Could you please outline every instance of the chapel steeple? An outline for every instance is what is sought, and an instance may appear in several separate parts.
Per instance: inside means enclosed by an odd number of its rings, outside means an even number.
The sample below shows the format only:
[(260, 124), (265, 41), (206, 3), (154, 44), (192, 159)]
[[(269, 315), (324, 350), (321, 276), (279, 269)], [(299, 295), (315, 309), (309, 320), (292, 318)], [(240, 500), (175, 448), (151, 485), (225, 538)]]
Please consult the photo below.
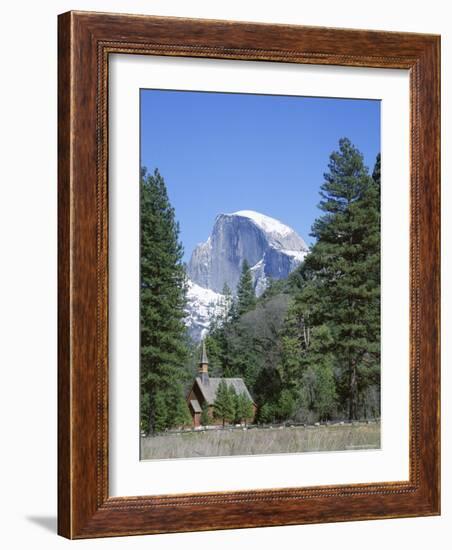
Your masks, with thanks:
[(200, 377), (203, 384), (207, 384), (209, 382), (208, 365), (208, 359), (206, 350), (205, 341), (203, 340), (202, 344), (202, 348), (200, 361), (198, 371)]

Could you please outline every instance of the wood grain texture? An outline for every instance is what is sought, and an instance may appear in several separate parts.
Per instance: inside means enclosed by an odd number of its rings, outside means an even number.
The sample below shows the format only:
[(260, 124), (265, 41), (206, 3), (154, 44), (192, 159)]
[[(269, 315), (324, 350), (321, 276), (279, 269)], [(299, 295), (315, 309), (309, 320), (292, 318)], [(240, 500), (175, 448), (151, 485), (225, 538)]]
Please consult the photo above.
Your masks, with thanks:
[[(71, 436), (70, 381), (71, 364), (70, 355), (71, 350), (70, 341), (70, 303), (71, 299), (69, 269), (70, 265), (70, 192), (69, 187), (71, 179), (70, 161), (71, 157), (70, 142), (71, 127), (70, 116), (71, 109), (70, 56), (70, 32), (59, 32), (58, 39), (58, 118), (59, 122), (58, 129), (58, 528), (60, 533), (71, 533), (70, 516), (67, 511), (71, 509), (71, 465), (70, 440)], [(71, 15), (65, 14), (59, 20), (60, 28), (67, 25)]]
[[(58, 530), (61, 535), (72, 538), (249, 527), (439, 514), (439, 219), (439, 56), (440, 40), (438, 36), (415, 34), (124, 15), (71, 12), (59, 16), (59, 177), (59, 334), (59, 472)], [(108, 72), (108, 56), (113, 53), (180, 56), (410, 69), (411, 137), (410, 318), (410, 481), (357, 485), (139, 497), (108, 497)]]

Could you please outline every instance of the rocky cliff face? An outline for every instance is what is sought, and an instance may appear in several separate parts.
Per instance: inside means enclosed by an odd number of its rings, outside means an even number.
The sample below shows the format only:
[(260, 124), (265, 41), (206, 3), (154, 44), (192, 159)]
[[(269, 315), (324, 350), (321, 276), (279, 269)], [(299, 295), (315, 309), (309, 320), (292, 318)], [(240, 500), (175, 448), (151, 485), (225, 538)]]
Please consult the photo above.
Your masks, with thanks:
[(270, 278), (283, 279), (301, 263), (308, 250), (306, 243), (293, 229), (272, 218), (253, 211), (241, 211), (231, 214), (221, 214), (217, 217), (211, 234), (207, 241), (197, 246), (193, 252), (187, 268), (189, 280), (187, 297), (188, 305), (186, 322), (192, 338), (199, 341), (206, 333), (212, 316), (219, 314), (224, 306), (224, 298), (221, 293), (226, 283), (234, 294), (241, 274), (243, 262), (247, 261), (251, 268), (256, 294), (260, 295), (265, 289)]
[(294, 230), (274, 219), (253, 211), (241, 211), (231, 214), (220, 214), (216, 219), (212, 233), (206, 242), (197, 246), (193, 252), (188, 267), (188, 275), (191, 280), (202, 287), (221, 292), (226, 283), (234, 293), (240, 277), (243, 261), (247, 261), (251, 268), (257, 294), (263, 293), (268, 278), (280, 279), (285, 278), (302, 261), (308, 249), (304, 241)]

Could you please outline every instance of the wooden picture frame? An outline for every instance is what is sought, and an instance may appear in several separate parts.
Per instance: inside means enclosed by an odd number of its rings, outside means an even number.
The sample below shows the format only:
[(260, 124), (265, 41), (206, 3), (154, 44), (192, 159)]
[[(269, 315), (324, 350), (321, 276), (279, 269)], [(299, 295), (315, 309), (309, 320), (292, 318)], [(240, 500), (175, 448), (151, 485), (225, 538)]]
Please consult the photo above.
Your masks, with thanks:
[[(439, 369), (440, 185), (440, 38), (433, 35), (171, 18), (131, 15), (69, 12), (59, 16), (58, 109), (58, 207), (59, 211), (58, 278), (59, 307), (58, 324), (58, 533), (68, 538), (80, 538), (251, 527), (434, 515), (440, 514), (440, 376)], [(409, 481), (391, 482), (138, 497), (109, 497), (108, 483), (108, 60), (113, 53), (196, 57), (380, 68), (409, 69), (411, 121), (410, 152), (410, 433)]]

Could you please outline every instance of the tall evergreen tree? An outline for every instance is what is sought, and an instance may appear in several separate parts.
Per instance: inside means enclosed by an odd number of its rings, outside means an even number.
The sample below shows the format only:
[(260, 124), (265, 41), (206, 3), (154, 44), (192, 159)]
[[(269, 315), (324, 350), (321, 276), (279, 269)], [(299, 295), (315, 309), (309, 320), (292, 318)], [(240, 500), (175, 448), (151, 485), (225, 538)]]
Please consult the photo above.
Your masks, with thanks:
[(140, 181), (140, 203), (141, 225), (140, 256), (140, 295), (141, 349), (140, 380), (141, 397), (140, 404), (141, 425), (144, 430), (150, 432), (159, 431), (191, 421), (185, 400), (183, 388), (185, 371), (184, 366), (187, 351), (185, 326), (183, 322), (185, 302), (185, 273), (182, 261), (183, 250), (179, 238), (179, 228), (174, 211), (169, 201), (164, 180), (157, 169), (151, 176), (143, 168)]
[(301, 382), (301, 397), (307, 410), (314, 412), (318, 420), (326, 420), (330, 418), (335, 410), (337, 394), (336, 393), (336, 384), (334, 374), (334, 357), (332, 352), (326, 350), (331, 349), (332, 340), (329, 328), (325, 325), (321, 325), (313, 328), (310, 336), (309, 341), (302, 354), (302, 358), (303, 372)]
[(207, 426), (209, 423), (210, 422), (209, 409), (207, 402), (205, 401), (202, 406), (200, 421), (203, 426)]
[(256, 299), (251, 272), (248, 262), (244, 259), (242, 266), (242, 271), (237, 290), (237, 314), (240, 316), (253, 309), (256, 303)]
[(331, 343), (323, 345), (323, 353), (333, 353), (339, 373), (338, 387), (347, 406), (349, 419), (358, 418), (359, 388), (364, 389), (360, 383), (364, 380), (363, 371), (370, 367), (374, 368), (379, 364), (380, 286), (380, 215), (379, 190), (375, 181), (369, 175), (361, 154), (348, 139), (344, 138), (339, 141), (339, 150), (330, 156), (329, 171), (321, 188), (322, 201), (319, 205), (324, 214), (314, 222), (312, 234), (318, 240), (304, 262), (303, 270), (306, 284), (296, 300), (312, 327), (326, 325), (331, 335)]
[(276, 404), (280, 419), (288, 418), (291, 404), (293, 409), (291, 415), (297, 416), (301, 420), (322, 420), (331, 416), (334, 410), (336, 399), (333, 356), (328, 350), (331, 346), (331, 338), (328, 327), (323, 326), (310, 327), (309, 311), (306, 305), (306, 292), (289, 310), (281, 334), (281, 362), (279, 370), (281, 378), (281, 395)]
[(224, 283), (222, 291), (223, 299), (222, 317), (221, 321), (223, 325), (231, 319), (233, 312), (232, 310), (234, 301), (233, 295), (231, 290), (227, 283)]
[(372, 177), (377, 186), (379, 192), (381, 185), (381, 155), (382, 154), (378, 153), (372, 175)]
[(235, 394), (235, 422), (240, 424), (243, 420), (246, 426), (248, 419), (252, 418), (254, 412), (253, 407), (252, 401), (243, 393)]
[(302, 364), (301, 359), (302, 353), (301, 336), (302, 328), (301, 328), (303, 320), (298, 317), (295, 308), (291, 308), (289, 311), (280, 335), (281, 360), (279, 370), (281, 381), (281, 386), (291, 392), (295, 396), (299, 389), (300, 382), (302, 375)]
[(214, 416), (222, 420), (223, 428), (226, 421), (233, 421), (235, 414), (235, 399), (234, 394), (232, 394), (224, 380), (221, 380), (218, 386), (216, 395), (214, 403)]
[(237, 318), (235, 311), (235, 301), (230, 287), (225, 282), (222, 292), (223, 296), (219, 314), (211, 319), (209, 326), (208, 334), (205, 340), (207, 350), (210, 361), (210, 371), (215, 376), (224, 376), (228, 369), (228, 357), (229, 343), (226, 334), (229, 327), (233, 320)]

